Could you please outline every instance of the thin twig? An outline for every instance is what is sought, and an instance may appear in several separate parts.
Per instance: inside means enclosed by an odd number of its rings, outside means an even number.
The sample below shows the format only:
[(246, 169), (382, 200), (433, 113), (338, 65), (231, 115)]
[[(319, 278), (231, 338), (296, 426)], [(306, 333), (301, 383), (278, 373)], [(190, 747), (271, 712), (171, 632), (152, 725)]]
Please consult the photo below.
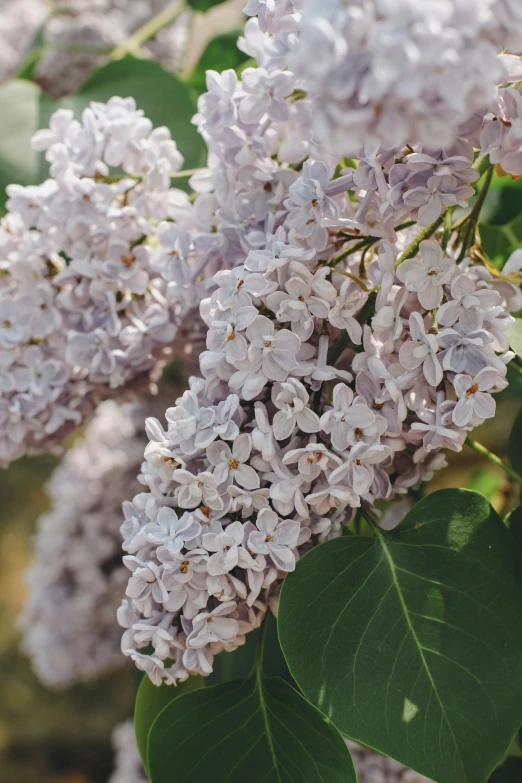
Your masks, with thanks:
[(467, 437), (465, 443), (470, 447), (501, 469), (515, 481), (521, 485), (522, 485), (522, 477), (509, 466), (499, 457), (490, 451), (484, 446), (471, 438)]
[(482, 208), (491, 183), (494, 170), (494, 166), (490, 165), (486, 173), (484, 183), (478, 195), (477, 199), (469, 216), (469, 220), (464, 237), (461, 250), (458, 258), (457, 263), (461, 262), (465, 257), (468, 250), (474, 241), (476, 228), (480, 214)]
[(114, 48), (111, 55), (113, 59), (118, 59), (130, 54), (137, 52), (147, 41), (155, 37), (160, 30), (174, 21), (186, 7), (185, 0), (177, 0), (140, 27), (128, 38), (125, 41)]
[(399, 257), (395, 264), (396, 269), (405, 260), (415, 257), (418, 253), (421, 242), (430, 238), (445, 221), (446, 214), (449, 208), (448, 208), (441, 213), (441, 214), (433, 223), (420, 231)]

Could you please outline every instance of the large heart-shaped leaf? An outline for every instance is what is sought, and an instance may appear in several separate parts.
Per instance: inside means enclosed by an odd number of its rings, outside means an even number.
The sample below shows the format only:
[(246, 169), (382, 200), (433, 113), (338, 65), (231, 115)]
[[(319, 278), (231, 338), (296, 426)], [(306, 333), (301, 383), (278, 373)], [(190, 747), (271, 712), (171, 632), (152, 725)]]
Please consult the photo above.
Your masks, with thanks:
[(223, 783), (339, 783), (355, 783), (356, 779), (352, 762), (344, 741), (334, 726), (290, 685), (280, 678), (267, 678), (258, 671), (245, 680), (210, 687), (182, 696), (169, 704), (155, 721), (149, 736), (149, 770), (152, 783), (191, 783), (214, 780)]
[[(300, 695), (288, 680), (290, 676), (279, 646), (275, 619), (269, 614), (260, 630), (247, 635), (255, 641), (255, 652), (250, 643), (234, 653), (220, 653), (215, 662), (214, 682), (223, 675), (227, 681), (231, 665), (242, 671), (250, 659), (250, 670), (243, 678), (214, 685), (183, 695), (167, 704), (157, 717), (148, 733), (147, 766), (152, 783), (191, 783), (209, 780), (232, 783), (329, 783), (356, 783), (355, 771), (346, 743), (331, 722)], [(228, 665), (220, 669), (219, 661), (224, 658)], [(136, 713), (142, 708), (137, 702)]]
[(160, 713), (170, 702), (184, 694), (204, 687), (203, 677), (194, 676), (175, 686), (163, 684), (159, 687), (153, 684), (146, 674), (142, 679), (136, 696), (134, 726), (137, 745), (144, 766), (147, 772), (147, 752), (149, 732), (154, 722)]
[(504, 755), (522, 720), (522, 587), (520, 569), (509, 532), (486, 499), (473, 491), (448, 489), (439, 491), (418, 502), (395, 531), (386, 533), (376, 528), (374, 539), (348, 536), (325, 543), (306, 555), (284, 582), (279, 613), (279, 638), (292, 675), (305, 695), (325, 713), (345, 735), (381, 751), (441, 783), (483, 783)]

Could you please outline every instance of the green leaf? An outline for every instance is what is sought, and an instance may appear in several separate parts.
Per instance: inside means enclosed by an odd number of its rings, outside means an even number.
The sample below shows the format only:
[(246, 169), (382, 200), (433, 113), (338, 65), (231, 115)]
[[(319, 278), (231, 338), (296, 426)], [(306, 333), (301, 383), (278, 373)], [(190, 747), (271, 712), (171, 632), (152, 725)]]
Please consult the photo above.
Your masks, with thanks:
[(508, 448), (510, 462), (513, 469), (518, 473), (522, 475), (522, 407), (518, 413), (513, 424), (510, 434)]
[(224, 0), (187, 0), (187, 5), (196, 11), (204, 13), (211, 9), (211, 8), (226, 1)]
[(73, 109), (79, 117), (83, 109), (92, 101), (104, 102), (115, 96), (135, 98), (138, 109), (143, 109), (146, 115), (156, 127), (166, 125), (169, 129), (185, 159), (184, 168), (198, 167), (204, 162), (205, 148), (204, 142), (190, 121), (196, 110), (194, 95), (190, 88), (156, 62), (128, 56), (118, 60), (112, 61), (93, 72), (75, 94), (62, 100), (60, 104)]
[(494, 772), (490, 778), (488, 783), (521, 783), (522, 779), (522, 758), (508, 757)]
[(482, 247), (493, 262), (497, 268), (501, 269), (513, 251), (522, 246), (522, 215), (519, 215), (511, 221), (502, 225), (492, 225), (485, 223), (480, 223), (480, 235)]
[[(257, 629), (247, 634), (245, 644), (231, 652), (223, 651), (216, 656), (213, 663), (213, 672), (205, 680), (205, 685), (216, 685), (248, 677), (254, 667), (257, 647), (261, 630)], [(277, 624), (273, 614), (269, 613), (265, 621), (267, 625), (264, 646), (263, 670), (268, 676), (281, 677), (293, 683), (278, 641)]]
[(137, 745), (144, 766), (147, 772), (147, 746), (150, 728), (162, 710), (171, 702), (186, 693), (202, 688), (204, 684), (203, 678), (199, 676), (193, 676), (176, 686), (168, 685), (154, 686), (148, 676), (144, 676), (137, 693), (135, 705), (134, 726)]
[(517, 547), (517, 551), (522, 560), (522, 506), (519, 506), (510, 512), (505, 519), (505, 523), (516, 543)]
[(482, 468), (474, 472), (468, 483), (466, 488), (479, 493), (491, 501), (492, 497), (500, 490), (505, 480), (505, 475), (489, 468)]
[(506, 176), (500, 177), (496, 174), (494, 174), (490, 188), (485, 203), (481, 212), (481, 221), (493, 225), (503, 225), (511, 221), (522, 213), (522, 179), (515, 180), (510, 176)]
[(13, 80), (0, 85), (0, 208), (4, 207), (6, 200), (5, 188), (9, 184), (14, 183), (28, 185), (40, 182), (40, 154), (31, 149), (30, 142), (33, 135), (41, 126), (42, 110), (49, 110), (52, 106), (52, 102), (37, 85), (25, 80)]
[(522, 585), (519, 567), (509, 531), (484, 497), (468, 490), (446, 489), (433, 493), (416, 504), (397, 529), (389, 533), (376, 529), (375, 538), (343, 537), (323, 544), (306, 555), (283, 584), (279, 613), (279, 636), (291, 673), (306, 697), (329, 716), (342, 733), (396, 759), (439, 783), (483, 783), (506, 752), (522, 720)]
[(237, 48), (237, 40), (242, 31), (238, 30), (225, 32), (218, 35), (211, 39), (202, 54), (190, 77), (190, 83), (199, 93), (206, 92), (206, 70), (215, 70), (220, 72), (226, 69), (236, 69), (249, 59), (248, 55)]
[(215, 780), (224, 783), (356, 783), (355, 771), (345, 742), (332, 724), (291, 686), (280, 678), (268, 678), (258, 672), (251, 675), (248, 679), (211, 687), (183, 696), (169, 704), (154, 722), (149, 739), (149, 770), (152, 783), (192, 783)]
[(522, 318), (516, 318), (514, 323), (507, 327), (507, 333), (510, 346), (520, 359), (522, 357)]

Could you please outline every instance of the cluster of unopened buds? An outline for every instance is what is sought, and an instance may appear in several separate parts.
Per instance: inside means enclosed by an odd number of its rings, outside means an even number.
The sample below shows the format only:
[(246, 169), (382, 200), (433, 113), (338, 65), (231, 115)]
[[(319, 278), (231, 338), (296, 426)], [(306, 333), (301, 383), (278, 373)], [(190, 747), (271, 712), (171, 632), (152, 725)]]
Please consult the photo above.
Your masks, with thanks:
[[(351, 88), (359, 97), (380, 71), (369, 50), (367, 23), (382, 16), (382, 36), (400, 24), (423, 36), (415, 22), (446, 7), (454, 13), (438, 19), (439, 52), (449, 45), (446, 34), (465, 11), (466, 2), (432, 4), (416, 13), (413, 3), (366, 3), (329, 3), (346, 26), (317, 21), (323, 6), (310, 0), (297, 9), (291, 2), (266, 3), (251, 0), (246, 11), (260, 16), (248, 23), (241, 45), (261, 66), (245, 70), (240, 81), (233, 71), (207, 75), (208, 93), (200, 98), (196, 122), (210, 149), (208, 170), (192, 180), (205, 202), (212, 205), (217, 234), (225, 237), (233, 267), (214, 274), (212, 294), (201, 302), (200, 313), (207, 328), (206, 349), (200, 356), (200, 375), (166, 413), (166, 426), (154, 418), (147, 421), (148, 444), (140, 479), (149, 489), (124, 505), (124, 562), (132, 573), (118, 619), (125, 629), (121, 647), (155, 683), (180, 681), (193, 673), (210, 674), (215, 654), (242, 645), (246, 633), (260, 624), (268, 607), (276, 612), (281, 581), (311, 546), (335, 536), (355, 516), (429, 479), (445, 462), (444, 449), (460, 451), (469, 432), (496, 412), (493, 394), (506, 386), (507, 364), (512, 357), (505, 332), (522, 301), (517, 282), (522, 257), (516, 252), (499, 276), (473, 252), (474, 215), (452, 222), (455, 207), (466, 207), (481, 173), (481, 138), (489, 135), (498, 88), (519, 65), (518, 57), (497, 58), (495, 31), (487, 26), (494, 3), (483, 2), (481, 29), (467, 30), (461, 54), (485, 89), (477, 96), (468, 83), (470, 103), (450, 121), (451, 94), (444, 95), (444, 132), (426, 141), (421, 119), (431, 118), (431, 107), (419, 103), (396, 134), (380, 139), (388, 125), (388, 106), (401, 97), (395, 79), (388, 100), (381, 94), (382, 123), (365, 125), (347, 93)], [(344, 77), (326, 93), (312, 79), (364, 47), (361, 82), (346, 86), (347, 113), (358, 132), (351, 137), (335, 111)], [(335, 41), (304, 66), (312, 27)], [(474, 34), (496, 66), (486, 79), (470, 44)], [(320, 114), (329, 95), (335, 133)], [(294, 62), (297, 74), (284, 68)]]

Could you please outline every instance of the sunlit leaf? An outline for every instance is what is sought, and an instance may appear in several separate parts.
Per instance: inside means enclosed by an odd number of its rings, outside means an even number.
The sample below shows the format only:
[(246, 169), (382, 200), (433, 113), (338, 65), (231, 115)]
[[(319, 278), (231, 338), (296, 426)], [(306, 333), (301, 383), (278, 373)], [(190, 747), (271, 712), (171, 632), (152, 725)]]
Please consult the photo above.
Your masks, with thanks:
[(308, 553), (283, 583), (278, 621), (280, 638), (290, 670), (303, 693), (330, 718), (344, 734), (393, 757), (439, 783), (484, 783), (507, 751), (522, 719), (522, 590), (521, 571), (509, 531), (484, 497), (472, 491), (451, 489), (435, 492), (417, 503), (397, 529), (389, 533), (377, 530), (374, 539), (350, 536), (327, 542)]

